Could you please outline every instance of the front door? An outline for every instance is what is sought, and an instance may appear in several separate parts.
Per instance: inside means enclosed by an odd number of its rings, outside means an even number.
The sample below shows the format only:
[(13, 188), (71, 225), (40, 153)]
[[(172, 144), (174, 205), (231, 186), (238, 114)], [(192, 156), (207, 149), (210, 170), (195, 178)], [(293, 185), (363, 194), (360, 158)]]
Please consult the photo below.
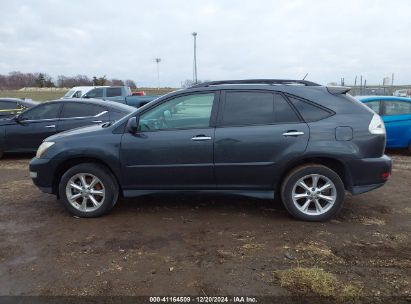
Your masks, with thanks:
[(19, 151), (23, 152), (36, 151), (43, 140), (48, 137), (57, 133), (58, 124), (61, 105), (60, 103), (44, 103), (26, 111), (19, 116), (19, 121), (6, 127), (6, 143), (8, 151)]
[(121, 144), (121, 161), (123, 169), (123, 178), (122, 185), (125, 190), (140, 189), (215, 189), (215, 184), (213, 172), (213, 145), (214, 129), (211, 123), (212, 114), (215, 110), (215, 105), (219, 94), (212, 92), (212, 93), (180, 95), (167, 100), (143, 112), (139, 118), (139, 132), (135, 134), (124, 133)]
[(277, 170), (281, 163), (290, 158), (296, 157), (305, 151), (309, 136), (309, 129), (306, 123), (302, 121), (283, 95), (266, 91), (226, 91), (221, 94), (223, 102), (220, 107), (217, 125), (215, 132), (215, 146), (214, 151), (216, 183), (219, 189), (273, 190), (274, 177), (278, 175)]

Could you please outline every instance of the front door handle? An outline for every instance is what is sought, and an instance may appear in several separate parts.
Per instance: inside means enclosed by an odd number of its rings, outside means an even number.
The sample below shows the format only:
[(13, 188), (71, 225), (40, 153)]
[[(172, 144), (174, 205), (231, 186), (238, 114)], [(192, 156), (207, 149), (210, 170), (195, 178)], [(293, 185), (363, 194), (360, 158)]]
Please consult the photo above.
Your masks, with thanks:
[(288, 131), (282, 134), (284, 136), (299, 136), (304, 135), (304, 132), (300, 131), (291, 130), (293, 131)]
[(213, 139), (209, 136), (202, 135), (198, 135), (194, 137), (190, 140), (195, 141), (205, 141)]
[(49, 125), (45, 126), (45, 128), (54, 128), (57, 126), (53, 125)]
[(101, 120), (95, 120), (91, 122), (94, 123), (98, 124), (104, 122)]

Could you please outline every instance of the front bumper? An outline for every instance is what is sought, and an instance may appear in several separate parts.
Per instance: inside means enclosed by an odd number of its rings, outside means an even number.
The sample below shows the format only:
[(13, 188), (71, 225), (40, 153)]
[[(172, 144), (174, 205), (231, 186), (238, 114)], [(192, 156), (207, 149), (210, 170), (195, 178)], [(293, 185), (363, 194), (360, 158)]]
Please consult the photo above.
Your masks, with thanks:
[(377, 158), (371, 158), (359, 159), (351, 160), (347, 162), (347, 168), (349, 172), (351, 179), (351, 188), (350, 190), (353, 195), (364, 193), (380, 187), (384, 185), (388, 179), (391, 173), (392, 167), (392, 160), (386, 155), (381, 156), (383, 157)]
[(50, 160), (51, 159), (40, 159), (35, 157), (30, 161), (29, 166), (30, 176), (33, 182), (42, 192), (49, 193), (53, 193), (53, 187), (54, 167)]

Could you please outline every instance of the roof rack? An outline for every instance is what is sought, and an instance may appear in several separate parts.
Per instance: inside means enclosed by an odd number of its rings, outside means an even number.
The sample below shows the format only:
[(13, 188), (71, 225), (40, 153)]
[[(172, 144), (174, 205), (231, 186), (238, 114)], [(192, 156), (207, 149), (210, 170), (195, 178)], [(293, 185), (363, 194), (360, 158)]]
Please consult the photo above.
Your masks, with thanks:
[(190, 87), (191, 88), (195, 88), (206, 87), (215, 85), (234, 84), (256, 84), (279, 85), (296, 85), (315, 86), (319, 86), (321, 85), (310, 81), (302, 80), (279, 79), (247, 79), (245, 80), (230, 80), (212, 81), (196, 84)]

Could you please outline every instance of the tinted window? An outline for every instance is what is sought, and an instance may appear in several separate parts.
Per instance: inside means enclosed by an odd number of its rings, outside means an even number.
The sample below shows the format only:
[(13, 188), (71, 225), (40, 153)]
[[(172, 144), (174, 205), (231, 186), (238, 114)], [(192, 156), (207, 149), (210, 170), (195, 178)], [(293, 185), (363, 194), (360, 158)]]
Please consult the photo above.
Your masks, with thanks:
[(175, 98), (168, 101), (141, 115), (140, 120), (140, 127), (141, 131), (159, 130), (184, 128), (182, 129), (193, 128), (208, 128), (215, 94), (213, 93), (209, 93), (207, 94), (202, 94), (188, 95)]
[(90, 104), (80, 103), (81, 102), (77, 103), (66, 103), (64, 104), (61, 116), (62, 118), (81, 117), (85, 117), (94, 116), (103, 112), (106, 110), (102, 107)]
[(382, 113), (381, 112), (381, 108), (380, 104), (381, 105), (380, 101), (372, 101), (364, 103), (371, 109), (378, 114)]
[(58, 118), (59, 113), (60, 109), (60, 104), (56, 103), (52, 103), (50, 104), (43, 104), (35, 107), (29, 110), (28, 110), (21, 115), (21, 118), (25, 120), (34, 120), (49, 119)]
[(301, 100), (296, 98), (291, 97), (290, 100), (299, 112), (303, 118), (306, 122), (311, 122), (320, 120), (328, 117), (332, 115), (331, 113), (319, 107), (307, 102)]
[(18, 107), (16, 103), (12, 102), (0, 101), (0, 110), (4, 110), (17, 109)]
[(103, 97), (103, 89), (101, 88), (96, 88), (98, 89), (94, 89), (87, 93), (86, 95), (91, 98), (98, 98)]
[(300, 122), (300, 120), (294, 109), (293, 109), (283, 96), (278, 94), (274, 94), (274, 100), (275, 122), (278, 123), (291, 123)]
[(115, 97), (123, 95), (121, 93), (121, 88), (107, 88), (106, 95), (108, 97)]
[(392, 101), (384, 101), (385, 109), (385, 115), (394, 115), (411, 114), (411, 102), (401, 101), (396, 101), (390, 100)]
[(272, 93), (258, 92), (227, 92), (226, 94), (222, 124), (225, 126), (247, 125), (254, 124), (268, 124), (274, 122), (274, 97)]

